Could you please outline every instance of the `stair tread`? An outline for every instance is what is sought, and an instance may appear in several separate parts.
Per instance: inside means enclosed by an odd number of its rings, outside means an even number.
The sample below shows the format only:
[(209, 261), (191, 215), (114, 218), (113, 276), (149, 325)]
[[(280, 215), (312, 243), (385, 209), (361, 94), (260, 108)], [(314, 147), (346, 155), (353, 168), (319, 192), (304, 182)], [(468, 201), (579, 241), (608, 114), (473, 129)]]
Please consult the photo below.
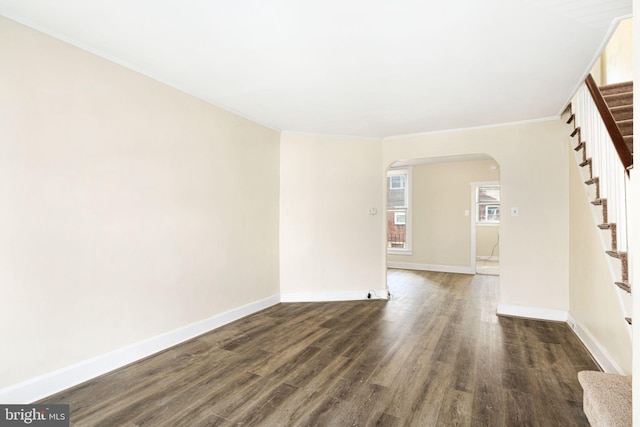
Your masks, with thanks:
[(630, 284), (629, 284), (625, 282), (615, 282), (615, 286), (616, 285), (623, 290), (629, 293), (631, 293), (631, 289)]
[(625, 92), (623, 93), (616, 93), (608, 95), (604, 95), (603, 97), (605, 101), (609, 107), (633, 105), (633, 92)]
[(621, 82), (603, 85), (599, 87), (601, 93), (613, 93), (617, 91), (633, 91), (633, 81), (624, 81), (626, 82)]
[(594, 177), (584, 182), (587, 185), (591, 185), (599, 183), (599, 177)]
[(622, 105), (616, 106), (609, 108), (615, 120), (624, 120), (633, 118), (633, 105)]
[(632, 398), (632, 377), (615, 374), (596, 371), (580, 371), (578, 374), (578, 380), (584, 391), (583, 395), (584, 411), (589, 421), (592, 426), (631, 426), (633, 409)]
[(620, 120), (615, 122), (620, 130), (620, 131), (623, 136), (632, 136), (633, 134), (633, 119), (627, 119), (625, 120)]

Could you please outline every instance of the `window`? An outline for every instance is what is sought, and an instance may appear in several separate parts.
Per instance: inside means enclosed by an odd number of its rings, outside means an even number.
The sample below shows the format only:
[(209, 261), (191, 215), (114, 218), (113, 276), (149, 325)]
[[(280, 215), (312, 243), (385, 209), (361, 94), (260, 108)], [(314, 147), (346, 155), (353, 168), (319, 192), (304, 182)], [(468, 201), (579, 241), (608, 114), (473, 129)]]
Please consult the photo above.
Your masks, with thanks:
[(495, 184), (490, 185), (477, 185), (477, 224), (496, 225), (500, 223), (500, 186)]
[(410, 180), (410, 169), (405, 168), (401, 169), (392, 169), (388, 172), (387, 181), (388, 185), (387, 200), (387, 244), (388, 252), (408, 254), (410, 253)]
[(406, 175), (391, 175), (393, 176), (389, 176), (389, 189), (392, 190), (404, 190), (406, 187)]

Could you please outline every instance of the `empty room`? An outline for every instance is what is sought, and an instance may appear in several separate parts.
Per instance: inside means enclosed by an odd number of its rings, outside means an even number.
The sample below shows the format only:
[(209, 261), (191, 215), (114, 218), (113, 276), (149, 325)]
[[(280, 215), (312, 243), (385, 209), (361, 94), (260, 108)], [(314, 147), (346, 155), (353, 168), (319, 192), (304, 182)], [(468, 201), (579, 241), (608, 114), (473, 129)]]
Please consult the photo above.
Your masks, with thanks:
[(640, 192), (633, 163), (633, 22), (631, 1), (554, 1), (540, 0), (471, 2), (259, 1), (113, 1), (109, 2), (0, 0), (0, 329), (0, 422), (27, 422), (28, 414), (56, 417), (64, 425), (90, 426), (305, 425), (471, 426), (632, 425), (632, 374), (640, 352), (633, 341), (634, 273), (640, 270), (632, 251), (640, 241)]

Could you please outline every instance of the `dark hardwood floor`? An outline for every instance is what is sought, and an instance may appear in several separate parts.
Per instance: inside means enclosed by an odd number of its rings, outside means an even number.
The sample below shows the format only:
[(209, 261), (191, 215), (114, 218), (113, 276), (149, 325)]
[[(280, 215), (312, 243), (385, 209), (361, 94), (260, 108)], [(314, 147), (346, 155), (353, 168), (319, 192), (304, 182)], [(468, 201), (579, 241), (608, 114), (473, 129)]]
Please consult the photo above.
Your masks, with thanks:
[(70, 403), (72, 426), (188, 426), (213, 425), (308, 426), (432, 426), (589, 426), (582, 410), (582, 390), (576, 378), (579, 370), (598, 370), (588, 353), (565, 324), (496, 316), (498, 277), (389, 270), (389, 283), (393, 298), (389, 301), (371, 301), (279, 304), (122, 369), (43, 400), (48, 403)]

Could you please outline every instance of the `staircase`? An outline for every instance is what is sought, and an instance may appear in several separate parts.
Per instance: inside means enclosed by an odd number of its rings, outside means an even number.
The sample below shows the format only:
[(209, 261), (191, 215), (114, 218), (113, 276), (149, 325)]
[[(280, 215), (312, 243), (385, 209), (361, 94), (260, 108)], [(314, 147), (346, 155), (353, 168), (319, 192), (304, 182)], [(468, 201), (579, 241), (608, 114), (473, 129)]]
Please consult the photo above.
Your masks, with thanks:
[[(585, 184), (591, 188), (592, 204), (602, 209), (602, 222), (597, 227), (611, 235), (610, 247), (606, 252), (619, 267), (619, 274), (614, 283), (619, 289), (619, 296), (626, 295), (627, 304), (622, 307), (624, 313), (630, 313), (630, 296), (632, 289), (629, 278), (629, 265), (627, 243), (627, 191), (629, 180), (629, 171), (633, 166), (633, 82), (628, 82), (612, 84), (598, 87), (590, 75), (575, 95), (570, 106), (571, 115), (567, 123), (574, 125), (571, 137), (578, 139), (574, 149), (580, 158), (580, 166), (587, 169)], [(631, 377), (599, 372), (582, 371), (577, 375), (584, 390), (583, 408), (592, 427), (605, 426), (631, 426)], [(630, 315), (625, 314), (624, 320), (631, 326), (632, 320)]]
[[(633, 165), (633, 82), (624, 82), (597, 87), (590, 75), (585, 83), (597, 108), (602, 121), (609, 134), (610, 143), (601, 142), (592, 148), (593, 141), (586, 141), (583, 137), (583, 125), (594, 126), (587, 122), (589, 117), (582, 117), (582, 126), (578, 126), (573, 104), (571, 106), (572, 113), (567, 123), (573, 123), (575, 127), (570, 137), (577, 137), (578, 142), (574, 149), (582, 155), (581, 167), (588, 167), (588, 179), (585, 184), (594, 187), (595, 198), (591, 203), (602, 208), (602, 223), (597, 226), (602, 230), (608, 230), (611, 235), (610, 249), (605, 251), (609, 256), (620, 261), (620, 277), (614, 284), (625, 292), (631, 293), (631, 286), (629, 282), (629, 265), (626, 247), (626, 186), (619, 177), (612, 186), (612, 177), (607, 176), (607, 187), (623, 187), (614, 189), (608, 188), (607, 194), (615, 195), (616, 208), (611, 206), (612, 200), (603, 192), (602, 181), (605, 176), (613, 173), (606, 163), (612, 159), (599, 160), (597, 168), (594, 162), (594, 156), (608, 157), (602, 154), (603, 149), (607, 149), (618, 154), (619, 159), (613, 159), (614, 162), (620, 162), (626, 175), (622, 180), (627, 180), (628, 171)], [(590, 129), (591, 134), (598, 134), (597, 129)], [(626, 322), (631, 324), (631, 317), (625, 317)], [(619, 224), (619, 219), (623, 219), (624, 224)], [(588, 116), (583, 110), (580, 115)]]
[(633, 154), (633, 82), (627, 82), (617, 83), (598, 87), (620, 131), (624, 141), (631, 154)]

